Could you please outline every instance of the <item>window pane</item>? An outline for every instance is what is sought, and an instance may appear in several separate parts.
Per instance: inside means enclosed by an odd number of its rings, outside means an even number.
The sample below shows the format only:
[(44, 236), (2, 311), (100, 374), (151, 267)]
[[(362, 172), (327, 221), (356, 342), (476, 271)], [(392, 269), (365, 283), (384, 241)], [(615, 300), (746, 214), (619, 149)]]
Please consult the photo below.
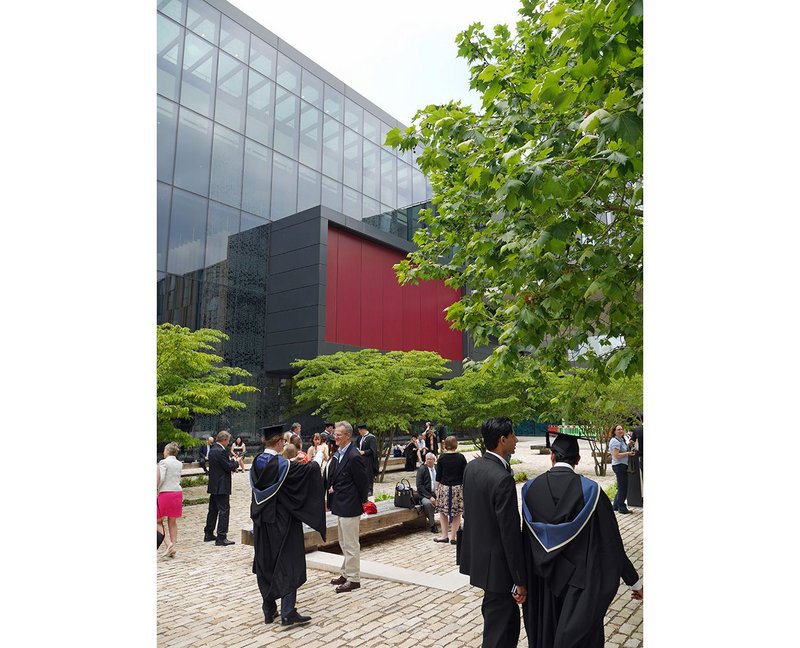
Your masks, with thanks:
[(321, 177), (319, 173), (301, 165), (299, 168), (298, 191), (298, 199), (297, 210), (298, 212), (312, 207), (320, 205), (320, 197)]
[(173, 197), (169, 233), (169, 243), (167, 265), (167, 272), (182, 275), (203, 268), (206, 228), (207, 199), (176, 189), (173, 192)]
[(220, 12), (215, 9), (202, 0), (189, 0), (186, 26), (194, 32), (208, 41), (216, 45), (218, 42), (220, 19)]
[[(208, 229), (205, 258), (205, 267), (208, 268), (227, 259), (228, 255), (228, 240), (229, 236), (237, 234), (239, 230), (239, 210), (228, 207), (214, 202), (209, 202)], [(224, 278), (218, 275), (217, 280), (221, 280)]]
[(178, 133), (174, 177), (175, 185), (200, 194), (204, 196), (208, 195), (212, 134), (212, 122), (182, 107), (179, 114)]
[(257, 73), (251, 70), (249, 76), (248, 101), (247, 111), (246, 132), (247, 136), (270, 146), (272, 145), (274, 105), (274, 83)]
[(247, 69), (245, 65), (224, 53), (220, 53), (218, 67), (216, 104), (214, 120), (240, 132), (244, 132), (245, 124)]
[(361, 172), (362, 156), (362, 145), (363, 139), (357, 134), (349, 129), (345, 129), (344, 136), (344, 173), (343, 175), (344, 183), (358, 190), (361, 189), (362, 176)]
[(220, 48), (224, 50), (241, 61), (247, 64), (249, 51), (249, 41), (250, 35), (249, 31), (223, 14), (222, 16), (220, 42)]
[(380, 196), (380, 149), (374, 143), (364, 140), (363, 147), (363, 192), (373, 198), (378, 199)]
[(275, 48), (269, 45), (254, 35), (251, 38), (250, 61), (250, 66), (257, 71), (271, 79), (275, 78), (276, 61), (277, 55)]
[(301, 86), (301, 69), (299, 65), (290, 59), (280, 51), (278, 54), (278, 60), (276, 81), (285, 88), (299, 95)]
[(321, 183), (322, 194), (321, 197), (321, 204), (334, 210), (341, 213), (342, 211), (342, 186), (340, 183), (323, 176)]
[(177, 102), (179, 96), (181, 60), (181, 56), (183, 45), (183, 29), (171, 21), (161, 16), (157, 16), (157, 92)]
[(241, 217), (241, 231), (244, 232), (254, 228), (263, 226), (267, 225), (268, 221), (264, 219), (242, 212)]
[(157, 179), (172, 183), (172, 176), (174, 160), (177, 124), (178, 118), (178, 106), (158, 96), (157, 105)]
[(377, 200), (372, 199), (365, 195), (362, 200), (363, 210), (363, 219), (380, 215), (381, 211), (380, 205)]
[(412, 167), (402, 162), (398, 162), (397, 169), (397, 202), (398, 206), (403, 207), (410, 205), (413, 201), (412, 186)]
[(380, 120), (376, 117), (367, 111), (364, 111), (364, 136), (371, 141), (377, 144), (380, 144), (379, 140), (380, 132)]
[(172, 187), (162, 183), (157, 183), (157, 270), (162, 271), (166, 270), (167, 244), (167, 240), (169, 227), (170, 202)]
[(277, 88), (276, 94), (274, 148), (277, 151), (296, 160), (298, 155), (298, 140), (299, 98), (282, 88)]
[(322, 118), (322, 112), (318, 110), (309, 104), (301, 102), (302, 106), (301, 110), (300, 131), (299, 161), (304, 164), (316, 170), (320, 169), (321, 162)]
[(242, 209), (260, 216), (269, 217), (270, 189), (272, 170), (272, 151), (265, 147), (250, 140), (245, 140), (244, 169), (242, 196)]
[(426, 198), (425, 177), (423, 173), (415, 168), (412, 172), (413, 192), (413, 203), (424, 201)]
[(342, 213), (356, 219), (361, 220), (362, 199), (361, 194), (345, 186), (343, 189), (343, 206)]
[(363, 108), (350, 99), (345, 97), (345, 117), (344, 121), (345, 125), (351, 128), (358, 133), (363, 133)]
[(396, 157), (386, 150), (381, 149), (380, 153), (381, 157), (381, 194), (380, 198), (382, 203), (393, 208), (397, 206), (397, 196), (396, 167), (397, 161)]
[(242, 165), (243, 155), (243, 137), (235, 132), (216, 124), (214, 131), (210, 198), (238, 208), (241, 202)]
[(386, 122), (381, 121), (380, 126), (380, 131), (379, 144), (387, 150), (391, 152), (396, 155), (399, 155), (399, 150), (386, 146), (385, 145), (386, 138), (389, 131), (392, 127), (385, 123)]
[(330, 117), (324, 116), (323, 139), (322, 168), (323, 173), (340, 182), (342, 179), (342, 170), (343, 148), (342, 140), (343, 136), (343, 128), (341, 124)]
[(158, 0), (158, 10), (181, 24), (185, 24), (186, 0)]
[(273, 157), (273, 184), (274, 190), (271, 197), (271, 216), (273, 221), (296, 213), (297, 177), (298, 169), (295, 161), (276, 153)]
[(216, 48), (192, 34), (187, 34), (185, 39), (183, 65), (183, 71), (180, 103), (208, 117), (212, 117), (212, 110), (214, 103), (214, 94), (216, 75)]
[(343, 95), (325, 83), (324, 96), (324, 112), (337, 120), (341, 121), (343, 116), (343, 107), (344, 99)]
[(323, 82), (318, 78), (305, 69), (302, 69), (302, 83), (301, 98), (310, 103), (319, 109), (323, 109)]

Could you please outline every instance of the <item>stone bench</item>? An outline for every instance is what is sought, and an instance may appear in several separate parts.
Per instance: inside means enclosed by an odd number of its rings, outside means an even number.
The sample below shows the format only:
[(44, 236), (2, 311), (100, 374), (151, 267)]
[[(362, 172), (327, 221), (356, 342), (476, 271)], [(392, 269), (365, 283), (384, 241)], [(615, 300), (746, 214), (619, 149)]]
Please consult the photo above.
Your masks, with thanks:
[(550, 454), (550, 449), (545, 445), (531, 445), (530, 448), (531, 450), (538, 451), (537, 454), (543, 455), (547, 455)]
[[(408, 509), (395, 507), (391, 499), (375, 503), (379, 513), (361, 517), (359, 525), (359, 536), (361, 537), (399, 525), (411, 528), (427, 527), (427, 518), (421, 505), (416, 506), (412, 509)], [(338, 531), (336, 517), (329, 511), (326, 515), (326, 539), (324, 542), (319, 533), (304, 524), (304, 551), (308, 552), (338, 544)], [(253, 546), (253, 537), (252, 528), (241, 529), (241, 544)]]

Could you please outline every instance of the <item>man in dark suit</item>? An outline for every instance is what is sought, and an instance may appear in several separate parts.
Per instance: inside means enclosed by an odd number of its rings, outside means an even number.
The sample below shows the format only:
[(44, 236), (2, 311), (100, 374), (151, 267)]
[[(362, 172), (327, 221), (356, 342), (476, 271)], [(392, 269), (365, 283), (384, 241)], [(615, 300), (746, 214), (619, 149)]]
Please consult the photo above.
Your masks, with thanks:
[(417, 470), (416, 479), (416, 488), (427, 516), (429, 525), (431, 532), (436, 533), (436, 528), (434, 512), (434, 507), (436, 504), (436, 494), (435, 490), (436, 478), (436, 471), (435, 467), (436, 457), (433, 453), (429, 452), (426, 456), (424, 464)]
[(208, 475), (208, 470), (206, 467), (208, 460), (209, 451), (214, 443), (214, 437), (208, 437), (207, 440), (206, 445), (200, 447), (198, 463), (204, 472), (204, 474)]
[(330, 460), (326, 474), (325, 487), (331, 512), (337, 516), (337, 522), (339, 543), (344, 557), (340, 577), (331, 580), (331, 584), (336, 586), (336, 593), (348, 592), (360, 587), (360, 557), (359, 524), (360, 518), (363, 513), (363, 505), (367, 500), (367, 476), (363, 457), (351, 442), (353, 433), (352, 425), (346, 421), (336, 422), (334, 436), (338, 449)]
[(374, 477), (378, 473), (379, 465), (377, 442), (376, 437), (370, 433), (365, 423), (361, 423), (357, 425), (359, 435), (358, 444), (359, 451), (364, 460), (368, 483), (368, 496), (373, 496), (373, 489)]
[(465, 469), (463, 488), (465, 526), (460, 554), (460, 572), (469, 575), (471, 585), (484, 589), (484, 596), (481, 609), (484, 621), (482, 648), (516, 648), (520, 631), (520, 614), (518, 606), (526, 601), (527, 589), (522, 534), (515, 483), (512, 471), (505, 458), (514, 453), (517, 440), (509, 417), (489, 418), (481, 427), (486, 452), (483, 456), (468, 463)]
[[(235, 543), (227, 538), (230, 511), (231, 473), (244, 465), (242, 458), (233, 459), (229, 457), (226, 449), (231, 437), (230, 432), (222, 431), (217, 434), (216, 441), (209, 453), (209, 478), (207, 491), (210, 495), (208, 512), (204, 532), (204, 542), (214, 541), (217, 546), (227, 546)], [(217, 529), (216, 536), (214, 533), (215, 525)]]

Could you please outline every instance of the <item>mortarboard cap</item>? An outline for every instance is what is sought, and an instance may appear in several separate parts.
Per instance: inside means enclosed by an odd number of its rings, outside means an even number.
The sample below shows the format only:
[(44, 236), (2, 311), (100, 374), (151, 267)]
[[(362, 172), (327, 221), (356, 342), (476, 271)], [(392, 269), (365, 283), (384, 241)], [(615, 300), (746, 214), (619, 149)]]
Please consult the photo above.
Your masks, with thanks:
[(579, 448), (577, 438), (573, 436), (564, 434), (558, 434), (551, 445), (551, 450), (557, 454), (557, 458), (562, 459), (568, 462), (571, 462), (577, 459), (579, 455)]
[(368, 426), (364, 423), (360, 423), (355, 426), (359, 429), (368, 429)]
[(269, 443), (269, 441), (283, 435), (283, 424), (272, 424), (261, 428), (260, 431), (266, 442)]

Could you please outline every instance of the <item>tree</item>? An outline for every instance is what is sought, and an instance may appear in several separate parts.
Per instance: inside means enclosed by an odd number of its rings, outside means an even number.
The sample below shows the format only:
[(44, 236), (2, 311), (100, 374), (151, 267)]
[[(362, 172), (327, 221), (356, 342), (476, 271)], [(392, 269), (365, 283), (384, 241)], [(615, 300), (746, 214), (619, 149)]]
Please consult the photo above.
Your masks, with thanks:
[(423, 211), (414, 240), (419, 247), (395, 268), (402, 283), (437, 277), (453, 288), (466, 287), (465, 295), (447, 310), (447, 317), (458, 329), (469, 331), (477, 343), (497, 345), (487, 363), (518, 364), (521, 354), (531, 354), (543, 368), (565, 369), (571, 361), (615, 376), (642, 373), (642, 147), (642, 0), (523, 0), (514, 37), (505, 25), (496, 26), (491, 37), (478, 22), (457, 36), (458, 54), (470, 63), (470, 86), (483, 95), (480, 113), (454, 102), (417, 111), (412, 126), (402, 132), (394, 128), (385, 141), (406, 151), (419, 144), (424, 148), (417, 162), (430, 179), (437, 213)]
[(258, 388), (241, 383), (228, 384), (232, 377), (250, 377), (249, 372), (238, 367), (222, 366), (222, 357), (214, 353), (215, 348), (229, 336), (215, 329), (199, 329), (195, 331), (165, 322), (157, 327), (157, 438), (159, 442), (174, 441), (185, 447), (197, 446), (200, 442), (174, 425), (179, 421), (192, 421), (197, 414), (218, 414), (227, 409), (244, 409), (246, 404), (233, 398), (234, 394), (257, 391)]
[[(324, 413), (330, 420), (348, 420), (354, 425), (364, 421), (377, 438), (379, 453), (384, 459), (380, 475), (382, 482), (388, 457), (398, 429), (408, 430), (412, 423), (425, 416), (431, 417), (439, 411), (439, 396), (432, 383), (449, 371), (443, 358), (434, 352), (420, 351), (382, 353), (374, 349), (364, 349), (356, 352), (340, 352), (307, 360), (298, 360), (291, 365), (300, 369), (295, 378), (295, 401), (297, 405), (316, 408), (314, 414)], [(388, 442), (384, 443), (388, 432)]]

